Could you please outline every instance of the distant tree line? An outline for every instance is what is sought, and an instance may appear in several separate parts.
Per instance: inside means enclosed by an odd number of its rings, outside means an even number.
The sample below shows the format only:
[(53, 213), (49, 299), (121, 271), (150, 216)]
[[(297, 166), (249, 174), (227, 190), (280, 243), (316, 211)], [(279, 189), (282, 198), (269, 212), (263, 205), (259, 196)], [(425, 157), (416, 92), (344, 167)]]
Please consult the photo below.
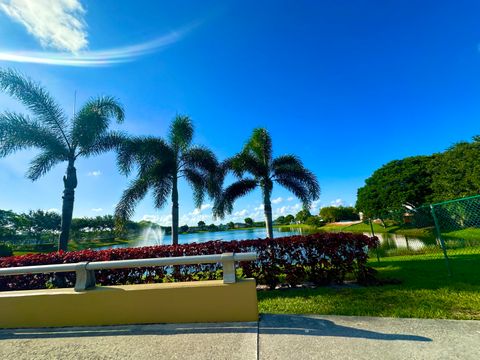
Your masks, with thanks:
[(434, 154), (430, 156), (417, 156), (391, 161), (374, 172), (366, 181), (364, 186), (358, 189), (356, 207), (360, 211), (367, 217), (380, 217), (385, 216), (391, 211), (407, 207), (416, 207), (420, 205), (480, 194), (480, 136), (475, 136), (472, 142), (458, 142), (443, 152)]
[[(61, 230), (61, 216), (56, 212), (39, 210), (31, 211), (27, 213), (18, 213), (8, 210), (0, 210), (0, 241), (12, 243), (28, 243), (32, 244), (49, 243), (55, 242), (57, 237)], [(71, 226), (71, 240), (79, 240), (87, 238), (103, 238), (128, 237), (128, 234), (137, 233), (149, 226), (160, 227), (159, 225), (146, 221), (142, 221), (138, 222), (130, 221), (125, 224), (124, 232), (120, 232), (115, 223), (115, 218), (111, 215), (104, 216), (73, 218)], [(161, 227), (167, 234), (171, 227)]]

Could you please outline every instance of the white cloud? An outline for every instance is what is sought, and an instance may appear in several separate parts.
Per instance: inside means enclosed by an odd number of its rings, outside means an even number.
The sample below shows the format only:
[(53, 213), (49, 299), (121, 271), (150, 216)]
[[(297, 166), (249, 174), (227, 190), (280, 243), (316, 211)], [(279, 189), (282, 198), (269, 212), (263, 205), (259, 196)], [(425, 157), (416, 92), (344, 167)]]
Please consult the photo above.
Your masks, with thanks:
[(48, 212), (60, 213), (60, 210), (56, 208), (51, 208), (45, 211)]
[(42, 46), (75, 53), (84, 48), (88, 45), (86, 26), (83, 18), (85, 11), (81, 3), (77, 0), (0, 0), (0, 10), (11, 18), (25, 27), (29, 33), (39, 40)]
[(320, 200), (316, 200), (312, 202), (310, 207), (310, 211), (312, 212), (316, 212), (318, 209), (320, 204)]
[(256, 211), (262, 211), (264, 210), (264, 206), (265, 205), (261, 204), (253, 209)]
[(274, 204), (278, 204), (282, 202), (283, 200), (283, 198), (282, 197), (278, 197), (270, 201)]
[(148, 221), (159, 224), (163, 226), (170, 226), (172, 221), (172, 217), (171, 214), (159, 215), (155, 215), (147, 214), (142, 217), (142, 221)]
[(274, 213), (279, 216), (283, 215), (283, 216), (288, 214), (289, 208), (289, 206), (283, 206), (274, 210)]
[(87, 174), (89, 176), (97, 177), (101, 175), (102, 174), (100, 170), (94, 170), (96, 171), (92, 171)]
[(54, 52), (46, 52), (24, 51), (21, 52), (4, 50), (0, 52), (0, 60), (14, 62), (64, 66), (90, 67), (110, 65), (132, 61), (139, 57), (155, 52), (157, 52), (180, 40), (198, 24), (193, 24), (146, 42), (136, 44), (132, 45), (93, 51), (83, 51), (76, 54), (65, 52), (60, 53)]
[[(179, 219), (179, 225), (181, 226), (186, 224), (190, 226), (197, 226), (199, 221), (203, 221), (207, 223), (212, 223), (213, 221), (212, 215), (210, 213), (206, 214), (201, 213), (201, 209), (196, 209), (191, 212), (181, 215)], [(172, 222), (172, 214), (165, 214), (155, 215), (147, 214), (142, 217), (142, 220), (152, 222), (164, 226), (171, 226)], [(203, 210), (209, 209), (211, 207), (211, 203), (202, 205)]]
[(338, 207), (340, 206), (344, 206), (344, 200), (340, 198), (337, 199), (331, 202), (331, 205), (334, 206)]
[(202, 204), (200, 208), (197, 208), (193, 210), (194, 211), (189, 214), (193, 215), (197, 215), (201, 214), (204, 210), (207, 210), (213, 207), (212, 204)]
[(102, 212), (103, 210), (103, 208), (92, 208), (91, 211), (96, 212)]
[(287, 200), (288, 201), (293, 201), (294, 199), (294, 197), (290, 196), (292, 197), (288, 197)]
[(301, 203), (297, 203), (293, 205), (285, 205), (279, 208), (277, 208), (273, 209), (273, 217), (274, 219), (280, 216), (285, 216), (289, 214), (295, 215), (298, 212), (302, 209), (302, 205)]
[(238, 211), (234, 213), (233, 214), (234, 217), (244, 217), (248, 214), (248, 210), (246, 209), (242, 209), (244, 210)]

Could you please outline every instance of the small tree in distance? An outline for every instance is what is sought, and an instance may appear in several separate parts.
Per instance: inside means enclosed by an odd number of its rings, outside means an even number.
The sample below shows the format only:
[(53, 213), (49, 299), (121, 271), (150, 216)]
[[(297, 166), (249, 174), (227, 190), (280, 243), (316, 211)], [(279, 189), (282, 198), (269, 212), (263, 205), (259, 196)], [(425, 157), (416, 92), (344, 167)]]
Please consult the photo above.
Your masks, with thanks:
[(288, 214), (285, 218), (285, 223), (289, 225), (290, 224), (291, 224), (295, 221), (295, 217), (291, 214)]
[(251, 227), (252, 226), (254, 225), (254, 222), (252, 218), (248, 217), (244, 219), (244, 221), (246, 225)]
[(295, 219), (297, 222), (301, 223), (305, 223), (308, 218), (311, 217), (311, 214), (309, 210), (307, 209), (303, 209), (296, 214)]

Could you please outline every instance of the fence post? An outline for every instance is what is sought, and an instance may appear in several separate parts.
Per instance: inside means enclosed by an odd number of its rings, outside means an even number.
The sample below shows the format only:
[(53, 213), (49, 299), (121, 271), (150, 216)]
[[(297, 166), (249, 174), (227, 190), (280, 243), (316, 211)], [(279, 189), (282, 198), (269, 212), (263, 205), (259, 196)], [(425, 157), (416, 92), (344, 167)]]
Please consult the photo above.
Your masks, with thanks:
[(221, 260), (223, 267), (223, 282), (227, 284), (234, 283), (236, 282), (235, 261), (234, 263), (234, 253), (223, 253), (221, 256)]
[[(374, 229), (373, 226), (372, 220), (370, 217), (369, 220), (371, 231), (372, 237), (376, 236), (375, 235)], [(376, 250), (377, 261), (380, 262), (379, 252), (378, 251), (378, 246)]]
[(436, 235), (437, 239), (440, 243), (442, 248), (446, 264), (448, 275), (449, 276), (451, 276), (451, 270), (446, 248), (443, 238), (441, 234), (441, 230), (435, 212), (433, 205), (430, 205), (431, 212), (434, 222), (436, 231)]
[(75, 271), (76, 271), (76, 277), (75, 288), (74, 288), (76, 292), (84, 291), (90, 288), (94, 288), (96, 284), (95, 275), (94, 271), (86, 269), (88, 262), (82, 262), (77, 264)]

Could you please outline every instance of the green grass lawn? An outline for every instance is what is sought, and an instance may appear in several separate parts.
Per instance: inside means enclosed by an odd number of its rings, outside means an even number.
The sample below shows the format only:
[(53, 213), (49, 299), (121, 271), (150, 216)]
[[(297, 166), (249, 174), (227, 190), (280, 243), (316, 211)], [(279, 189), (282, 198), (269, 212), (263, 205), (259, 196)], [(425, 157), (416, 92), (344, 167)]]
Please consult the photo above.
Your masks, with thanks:
[[(393, 233), (405, 235), (415, 237), (434, 237), (434, 231), (433, 227), (417, 229), (419, 228), (402, 228), (396, 225), (384, 227), (380, 224), (374, 222), (373, 227), (375, 233)], [(327, 224), (317, 229), (328, 232), (341, 232), (339, 231), (348, 232), (360, 232), (371, 233), (371, 229), (370, 224), (359, 223), (351, 225), (331, 224)], [(480, 238), (480, 229), (478, 229), (477, 234)]]
[(372, 261), (370, 265), (379, 271), (379, 278), (393, 278), (401, 280), (403, 284), (374, 287), (340, 287), (336, 288), (326, 287), (311, 289), (292, 289), (258, 292), (259, 308), (262, 313), (323, 314), (395, 317), (436, 318), (461, 319), (480, 319), (480, 255), (451, 255), (452, 276), (448, 278), (444, 260), (436, 255), (423, 255), (397, 258), (393, 257), (384, 259), (380, 262)]
[(68, 246), (69, 251), (73, 251), (87, 249), (92, 249), (102, 247), (118, 245), (123, 244), (127, 244), (133, 241), (130, 240), (116, 239), (94, 239), (92, 240), (82, 240), (81, 242), (74, 240), (69, 241)]

